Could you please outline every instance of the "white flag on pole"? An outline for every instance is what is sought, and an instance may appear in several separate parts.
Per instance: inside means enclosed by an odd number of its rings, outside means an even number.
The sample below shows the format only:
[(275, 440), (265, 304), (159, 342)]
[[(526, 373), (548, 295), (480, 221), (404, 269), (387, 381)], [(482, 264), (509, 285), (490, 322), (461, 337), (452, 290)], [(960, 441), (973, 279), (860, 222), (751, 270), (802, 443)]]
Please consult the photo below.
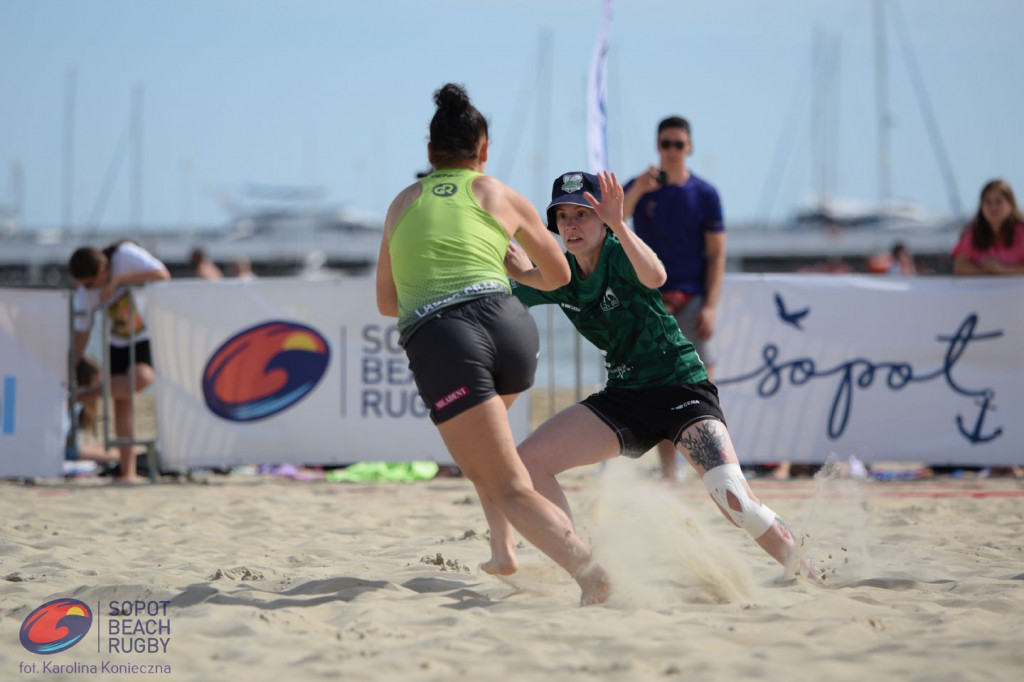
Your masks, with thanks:
[(587, 93), (587, 136), (588, 164), (591, 172), (597, 173), (608, 168), (607, 151), (607, 121), (606, 112), (607, 108), (606, 65), (609, 39), (613, 10), (613, 0), (603, 0), (603, 20), (599, 36), (593, 53), (588, 76)]

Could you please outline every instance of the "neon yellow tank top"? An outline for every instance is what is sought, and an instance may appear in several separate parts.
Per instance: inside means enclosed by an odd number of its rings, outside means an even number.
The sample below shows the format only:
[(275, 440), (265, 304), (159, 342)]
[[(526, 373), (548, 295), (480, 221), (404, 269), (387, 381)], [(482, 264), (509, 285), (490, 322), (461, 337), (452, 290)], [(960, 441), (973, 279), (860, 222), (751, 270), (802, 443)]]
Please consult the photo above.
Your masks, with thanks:
[(399, 305), (398, 328), (405, 340), (416, 326), (440, 309), (493, 293), (511, 292), (503, 261), (510, 241), (505, 230), (494, 217), (482, 208), (471, 192), (472, 181), (482, 173), (466, 169), (439, 169), (420, 180), (422, 192), (399, 219), (389, 239), (389, 250)]

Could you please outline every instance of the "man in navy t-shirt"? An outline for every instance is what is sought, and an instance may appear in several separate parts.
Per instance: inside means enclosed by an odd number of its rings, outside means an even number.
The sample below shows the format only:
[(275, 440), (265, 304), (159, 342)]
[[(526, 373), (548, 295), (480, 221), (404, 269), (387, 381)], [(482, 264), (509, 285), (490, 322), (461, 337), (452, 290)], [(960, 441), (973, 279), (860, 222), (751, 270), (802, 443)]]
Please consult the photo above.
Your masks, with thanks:
[[(725, 231), (720, 200), (715, 187), (691, 172), (686, 166), (686, 158), (692, 151), (690, 124), (686, 119), (672, 115), (659, 123), (657, 135), (657, 147), (661, 166), (653, 167), (626, 183), (624, 209), (626, 215), (632, 215), (634, 231), (658, 254), (666, 269), (668, 278), (662, 289), (662, 299), (667, 311), (676, 317), (684, 336), (693, 343), (712, 380), (716, 354), (712, 339), (715, 329), (715, 310), (722, 286), (725, 269)], [(675, 480), (675, 449), (667, 441), (659, 444), (663, 475), (668, 479)]]

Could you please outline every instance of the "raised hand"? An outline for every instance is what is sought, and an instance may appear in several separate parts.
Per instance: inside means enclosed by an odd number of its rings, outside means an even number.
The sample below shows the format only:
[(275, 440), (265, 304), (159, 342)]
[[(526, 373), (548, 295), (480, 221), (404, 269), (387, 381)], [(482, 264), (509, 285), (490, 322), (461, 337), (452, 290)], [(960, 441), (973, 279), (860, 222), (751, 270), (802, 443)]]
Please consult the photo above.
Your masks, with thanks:
[(624, 191), (615, 174), (606, 170), (598, 174), (602, 197), (600, 203), (590, 192), (584, 192), (584, 196), (602, 220), (613, 232), (618, 233), (621, 227), (625, 226), (623, 215)]

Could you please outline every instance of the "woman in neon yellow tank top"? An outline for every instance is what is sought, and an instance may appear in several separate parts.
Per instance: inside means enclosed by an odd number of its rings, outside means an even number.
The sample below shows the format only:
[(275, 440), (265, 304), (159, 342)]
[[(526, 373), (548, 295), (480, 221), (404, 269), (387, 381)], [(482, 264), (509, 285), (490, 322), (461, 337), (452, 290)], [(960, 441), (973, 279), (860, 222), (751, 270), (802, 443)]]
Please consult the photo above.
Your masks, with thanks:
[(398, 193), (388, 210), (376, 274), (378, 311), (397, 318), (402, 342), (420, 393), (455, 463), (475, 485), (478, 495), (500, 510), (524, 537), (568, 571), (581, 587), (581, 605), (605, 602), (610, 591), (606, 572), (593, 561), (565, 512), (534, 490), (529, 475), (519, 456), (506, 412), (519, 393), (532, 385), (539, 342), (536, 328), (526, 308), (510, 295), (504, 257), (513, 237), (537, 266), (524, 274), (530, 287), (550, 291), (568, 283), (571, 273), (558, 245), (527, 198), (484, 173), (489, 149), (486, 120), (472, 104), (462, 86), (447, 84), (433, 94), (437, 109), (431, 121), (428, 154), (434, 172)]

